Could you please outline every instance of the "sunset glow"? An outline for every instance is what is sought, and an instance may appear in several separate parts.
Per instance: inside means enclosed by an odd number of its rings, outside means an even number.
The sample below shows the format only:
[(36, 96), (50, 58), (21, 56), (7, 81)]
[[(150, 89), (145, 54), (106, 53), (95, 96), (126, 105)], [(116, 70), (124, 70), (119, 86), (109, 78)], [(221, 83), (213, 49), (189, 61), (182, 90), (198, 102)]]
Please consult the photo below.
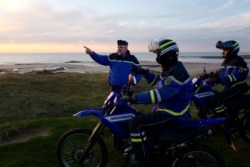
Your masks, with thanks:
[(187, 1), (182, 0), (170, 1), (161, 0), (157, 3), (147, 0), (143, 3), (135, 1), (129, 0), (126, 3), (130, 4), (130, 8), (120, 7), (120, 2), (113, 0), (108, 0), (100, 6), (97, 0), (89, 1), (74, 0), (70, 3), (64, 0), (39, 1), (37, 0), (0, 0), (0, 53), (28, 53), (83, 52), (82, 46), (86, 45), (98, 52), (110, 52), (116, 50), (116, 42), (119, 38), (129, 41), (129, 49), (135, 52), (147, 52), (147, 46), (150, 40), (155, 38), (164, 37), (172, 39), (177, 42), (182, 52), (212, 52), (216, 51), (215, 44), (218, 40), (236, 40), (240, 45), (241, 51), (250, 52), (249, 42), (250, 43), (249, 33), (250, 25), (250, 1), (246, 0), (238, 1), (234, 0), (210, 1), (199, 1), (195, 0)]

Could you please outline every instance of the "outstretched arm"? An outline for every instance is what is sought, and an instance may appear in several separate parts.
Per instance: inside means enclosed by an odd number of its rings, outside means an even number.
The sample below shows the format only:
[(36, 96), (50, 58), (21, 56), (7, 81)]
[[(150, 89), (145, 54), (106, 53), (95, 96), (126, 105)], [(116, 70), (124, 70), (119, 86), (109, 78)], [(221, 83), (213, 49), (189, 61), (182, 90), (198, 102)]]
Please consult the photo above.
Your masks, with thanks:
[(84, 45), (85, 51), (85, 53), (91, 56), (93, 53), (93, 51), (89, 48), (85, 46)]
[(95, 52), (89, 48), (85, 46), (83, 46), (85, 49), (85, 53), (89, 55), (93, 60), (102, 65), (105, 65), (106, 66), (110, 64), (110, 62), (107, 55), (100, 55)]

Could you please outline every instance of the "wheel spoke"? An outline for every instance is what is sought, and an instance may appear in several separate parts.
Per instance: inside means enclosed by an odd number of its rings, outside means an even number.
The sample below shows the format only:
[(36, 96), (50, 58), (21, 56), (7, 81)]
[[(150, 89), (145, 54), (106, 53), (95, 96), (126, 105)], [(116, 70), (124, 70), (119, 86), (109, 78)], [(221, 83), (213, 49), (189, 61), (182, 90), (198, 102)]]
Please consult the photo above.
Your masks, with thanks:
[(95, 144), (89, 151), (81, 164), (78, 164), (79, 161), (81, 157), (85, 151), (88, 144), (88, 139), (90, 135), (90, 131), (88, 131), (81, 129), (77, 129), (75, 130), (69, 131), (68, 133), (64, 134), (60, 141), (58, 145), (57, 152), (58, 158), (62, 166), (70, 167), (74, 166), (81, 167), (81, 166), (88, 167), (97, 167), (102, 166), (106, 163), (107, 159), (107, 152), (106, 147), (102, 140), (98, 138)]

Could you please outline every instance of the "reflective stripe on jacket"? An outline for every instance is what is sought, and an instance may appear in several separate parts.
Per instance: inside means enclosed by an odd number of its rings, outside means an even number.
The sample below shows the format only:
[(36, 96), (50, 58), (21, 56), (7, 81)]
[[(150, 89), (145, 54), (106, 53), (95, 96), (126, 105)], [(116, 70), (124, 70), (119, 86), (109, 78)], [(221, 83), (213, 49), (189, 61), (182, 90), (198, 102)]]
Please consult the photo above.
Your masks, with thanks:
[[(134, 95), (134, 98), (137, 103), (146, 104), (151, 104), (149, 103), (155, 104), (153, 110), (156, 111), (163, 111), (172, 116), (178, 116), (182, 117), (184, 115), (188, 112), (191, 100), (192, 95), (192, 91), (193, 85), (191, 79), (187, 73), (185, 69), (182, 64), (178, 63), (173, 67), (175, 72), (171, 72), (171, 68), (169, 74), (169, 75), (165, 77), (163, 77), (149, 73), (145, 76), (149, 84), (154, 85), (154, 89), (142, 92)], [(179, 77), (182, 76), (181, 78)]]

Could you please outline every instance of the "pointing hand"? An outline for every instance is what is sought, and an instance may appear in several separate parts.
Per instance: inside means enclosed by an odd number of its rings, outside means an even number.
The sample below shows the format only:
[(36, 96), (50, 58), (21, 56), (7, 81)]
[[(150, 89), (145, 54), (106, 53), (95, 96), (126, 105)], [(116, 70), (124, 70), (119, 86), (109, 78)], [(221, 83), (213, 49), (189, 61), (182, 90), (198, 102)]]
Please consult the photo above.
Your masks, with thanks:
[(85, 50), (86, 48), (85, 53), (91, 56), (93, 53), (93, 51), (87, 47), (85, 46), (84, 45)]

